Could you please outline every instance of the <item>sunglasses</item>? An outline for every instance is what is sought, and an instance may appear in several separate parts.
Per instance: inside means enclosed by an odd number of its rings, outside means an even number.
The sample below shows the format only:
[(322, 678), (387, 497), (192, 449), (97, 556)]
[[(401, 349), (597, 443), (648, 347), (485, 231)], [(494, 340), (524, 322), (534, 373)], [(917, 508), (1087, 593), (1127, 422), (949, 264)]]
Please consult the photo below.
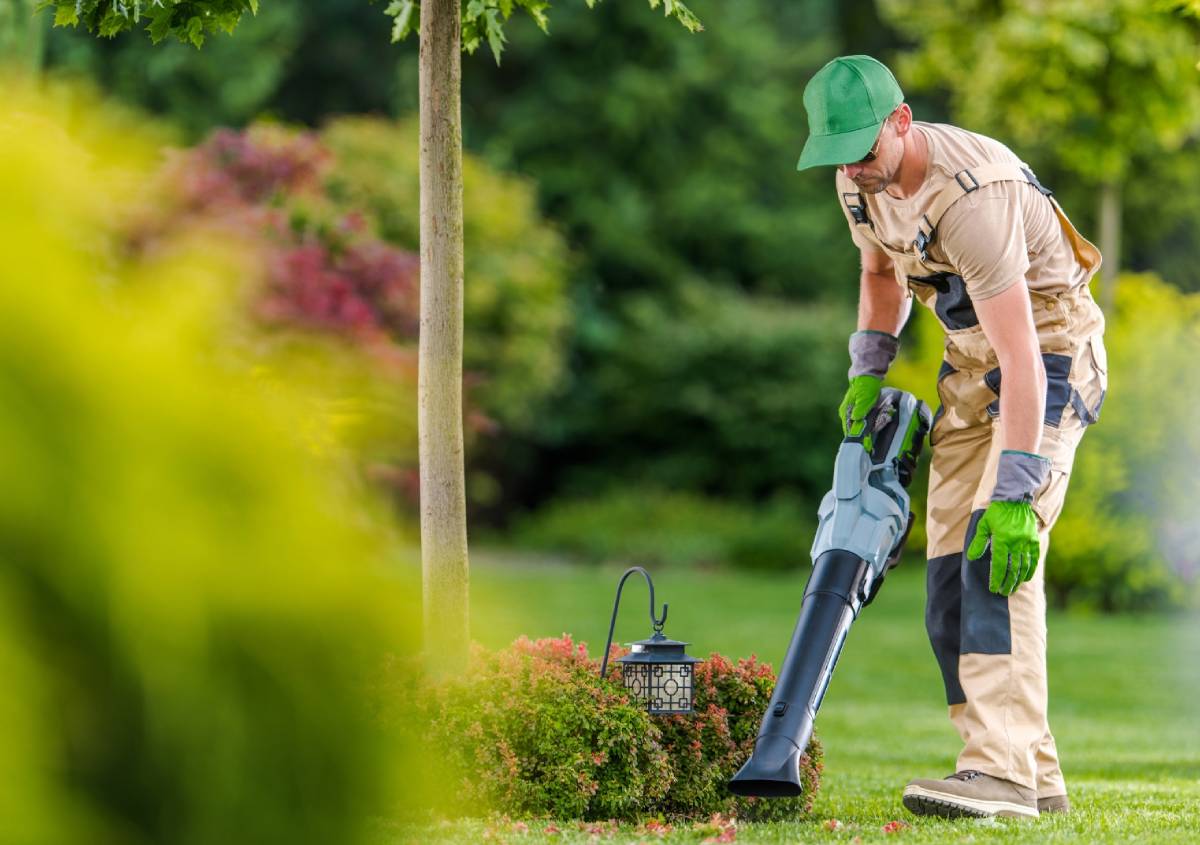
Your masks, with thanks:
[(881, 127), (875, 142), (865, 156), (852, 164), (866, 164), (874, 161), (878, 156), (878, 149), (882, 139), (883, 132), (887, 125), (886, 119), (884, 123)]

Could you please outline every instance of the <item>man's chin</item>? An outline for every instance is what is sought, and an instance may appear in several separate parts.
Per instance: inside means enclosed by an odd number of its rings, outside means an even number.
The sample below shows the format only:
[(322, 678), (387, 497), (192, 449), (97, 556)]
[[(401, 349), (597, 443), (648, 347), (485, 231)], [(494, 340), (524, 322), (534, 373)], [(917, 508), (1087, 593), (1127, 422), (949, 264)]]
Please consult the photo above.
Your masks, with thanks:
[(855, 181), (855, 184), (863, 194), (876, 194), (884, 191), (888, 184), (886, 180), (878, 179), (874, 179), (862, 182)]

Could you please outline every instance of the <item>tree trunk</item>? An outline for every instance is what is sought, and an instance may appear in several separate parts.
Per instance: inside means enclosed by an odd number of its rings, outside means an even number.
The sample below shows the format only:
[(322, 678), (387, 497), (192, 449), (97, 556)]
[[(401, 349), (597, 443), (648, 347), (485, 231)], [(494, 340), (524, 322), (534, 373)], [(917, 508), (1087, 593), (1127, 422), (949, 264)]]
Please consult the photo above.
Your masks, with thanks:
[(1121, 186), (1118, 182), (1108, 182), (1101, 185), (1099, 195), (1099, 248), (1103, 256), (1103, 263), (1100, 276), (1100, 305), (1107, 314), (1114, 307), (1118, 273), (1121, 265), (1121, 213), (1122, 209)]
[(469, 608), (462, 399), (463, 293), (463, 246), (460, 0), (424, 0), (420, 14), (420, 261), (419, 437), (421, 529), (423, 576), (425, 650), (435, 670), (450, 672), (465, 666), (469, 633)]
[(44, 45), (44, 32), (49, 20), (46, 13), (34, 14), (36, 0), (0, 0), (0, 65), (36, 76), (41, 70)]

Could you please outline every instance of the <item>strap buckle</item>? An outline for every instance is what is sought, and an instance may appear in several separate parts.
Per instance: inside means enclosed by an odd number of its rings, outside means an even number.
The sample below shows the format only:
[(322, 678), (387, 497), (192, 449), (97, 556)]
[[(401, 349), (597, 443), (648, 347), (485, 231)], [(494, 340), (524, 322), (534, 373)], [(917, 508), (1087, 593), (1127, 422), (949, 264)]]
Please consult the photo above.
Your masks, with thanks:
[[(976, 190), (981, 186), (969, 169), (964, 169), (956, 174), (954, 178), (963, 191), (968, 194)], [(971, 184), (969, 186), (963, 179), (964, 174), (970, 180)]]
[(912, 243), (923, 262), (928, 259), (927, 251), (929, 246), (936, 240), (937, 230), (929, 220), (928, 216), (922, 214), (922, 218), (929, 230), (923, 232), (918, 223), (917, 237)]
[(1029, 182), (1031, 184), (1041, 193), (1046, 196), (1053, 196), (1053, 191), (1052, 190), (1043, 186), (1032, 171), (1028, 168), (1022, 167), (1021, 170)]
[(842, 194), (843, 200), (855, 223), (859, 225), (870, 224), (870, 222), (864, 202), (861, 193), (853, 192), (847, 192)]

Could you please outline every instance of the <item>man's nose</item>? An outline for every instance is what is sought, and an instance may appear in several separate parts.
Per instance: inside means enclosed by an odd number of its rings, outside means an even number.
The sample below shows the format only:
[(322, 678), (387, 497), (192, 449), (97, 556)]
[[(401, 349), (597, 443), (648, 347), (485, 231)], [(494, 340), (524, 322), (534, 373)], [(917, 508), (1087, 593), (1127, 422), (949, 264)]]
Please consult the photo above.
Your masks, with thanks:
[(859, 163), (851, 163), (839, 166), (843, 173), (847, 178), (854, 179), (862, 170), (864, 166)]

